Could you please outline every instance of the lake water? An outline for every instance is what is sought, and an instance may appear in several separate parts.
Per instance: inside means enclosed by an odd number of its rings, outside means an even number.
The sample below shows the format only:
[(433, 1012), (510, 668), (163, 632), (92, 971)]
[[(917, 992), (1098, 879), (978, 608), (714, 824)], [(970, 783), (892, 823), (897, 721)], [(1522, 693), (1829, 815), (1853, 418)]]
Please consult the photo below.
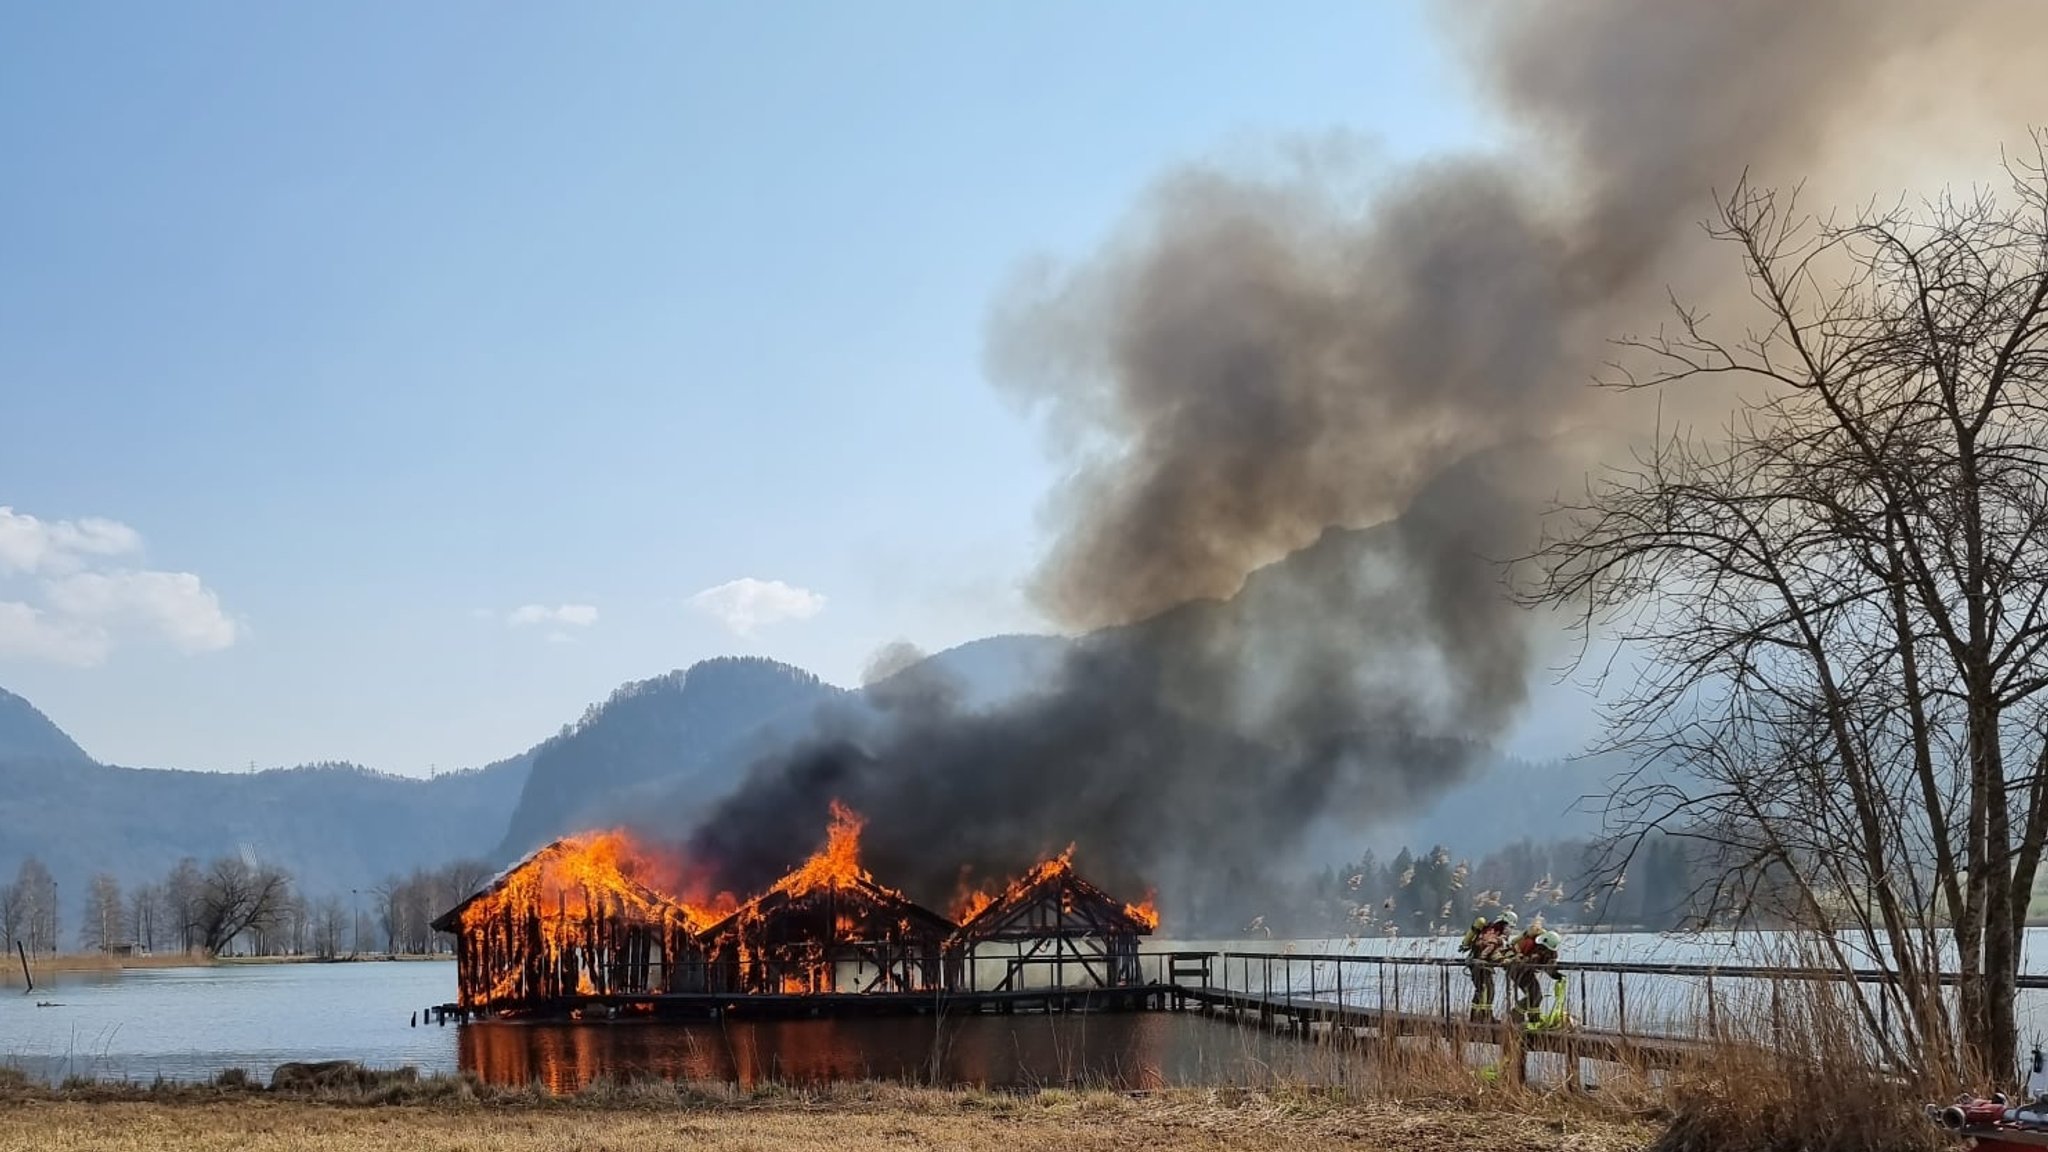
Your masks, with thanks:
[[(426, 1072), (467, 1071), (502, 1085), (538, 1082), (565, 1092), (601, 1075), (646, 1075), (741, 1084), (883, 1078), (1010, 1088), (1090, 1082), (1142, 1087), (1176, 1084), (1255, 1084), (1274, 1076), (1310, 1080), (1329, 1069), (1328, 1053), (1293, 1039), (1194, 1013), (1077, 1014), (679, 1024), (675, 1022), (418, 1024), (413, 1014), (456, 996), (453, 962), (406, 961), (329, 964), (232, 965), (56, 975), (31, 994), (0, 988), (0, 1061), (52, 1082), (72, 1075), (131, 1080), (203, 1080), (230, 1066), (264, 1076), (285, 1060), (353, 1059), (378, 1068), (412, 1065)], [(1764, 937), (1590, 934), (1568, 938), (1567, 959), (1698, 964), (1755, 963), (1781, 959), (1782, 941)], [(1155, 948), (1280, 951), (1298, 956), (1450, 956), (1453, 939), (1159, 943)], [(1447, 993), (1461, 1003), (1467, 989), (1461, 973), (1405, 969), (1398, 997), (1381, 981), (1369, 987), (1356, 964), (1348, 965), (1344, 998), (1355, 1003), (1397, 1002), (1405, 1009), (1435, 1012)], [(1698, 1015), (1700, 981), (1631, 977), (1627, 992), (1629, 1020), (1640, 1030)], [(1572, 992), (1575, 1015), (1596, 1027), (1611, 1023), (1617, 998), (1612, 976), (1588, 975)], [(2021, 994), (2022, 1042), (2048, 1037), (2048, 994)], [(1330, 995), (1338, 965), (1325, 959), (1293, 966), (1293, 987), (1303, 991), (1313, 969), (1319, 995)], [(2029, 932), (2028, 971), (2048, 970), (2048, 929)], [(1229, 983), (1259, 985), (1267, 976), (1226, 967)], [(1721, 982), (1722, 1004), (1741, 982)]]
[(233, 965), (54, 975), (31, 994), (0, 990), (0, 1062), (52, 1082), (73, 1075), (129, 1080), (204, 1080), (223, 1068), (240, 1067), (266, 1078), (278, 1063), (297, 1060), (353, 1059), (378, 1068), (411, 1064), (425, 1072), (470, 1071), (492, 1082), (514, 1085), (539, 1081), (555, 1091), (570, 1091), (598, 1075), (647, 1075), (742, 1084), (876, 1078), (1013, 1087), (1099, 1082), (1137, 1087), (1200, 1083), (1250, 1083), (1275, 1072), (1311, 1073), (1315, 1052), (1283, 1037), (1178, 1013), (977, 1016), (936, 1022), (925, 1017), (686, 1024), (670, 1022), (558, 1023), (493, 1022), (458, 1026), (411, 1025), (413, 1013), (455, 997), (454, 965), (449, 962), (408, 961), (328, 964)]

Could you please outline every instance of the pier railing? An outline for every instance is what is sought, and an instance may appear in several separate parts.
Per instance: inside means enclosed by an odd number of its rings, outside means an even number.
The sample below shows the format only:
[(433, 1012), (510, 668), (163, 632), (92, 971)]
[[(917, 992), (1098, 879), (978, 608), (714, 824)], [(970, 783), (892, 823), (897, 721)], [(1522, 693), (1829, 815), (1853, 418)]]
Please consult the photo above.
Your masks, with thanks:
[[(1899, 978), (1882, 970), (1734, 964), (1563, 961), (1551, 966), (1563, 975), (1569, 1010), (1581, 1027), (1648, 1039), (1703, 1039), (1720, 1034), (1723, 1024), (1738, 1019), (1749, 1027), (1782, 1028), (1785, 986), (1798, 983), (1849, 985), (1886, 1027), (1892, 998), (1880, 993)], [(1257, 995), (1274, 1004), (1313, 1002), (1371, 1012), (1440, 1017), (1446, 1025), (1469, 1018), (1473, 997), (1470, 962), (1460, 958), (1281, 951), (1226, 950), (1215, 953), (1201, 982), (1212, 988)], [(1507, 967), (1485, 966), (1493, 978), (1492, 1005), (1496, 1015), (1515, 994)], [(2048, 989), (2048, 974), (2019, 976), (2020, 989)], [(1945, 972), (1938, 977), (1943, 986), (1960, 986), (1966, 977)], [(1187, 976), (1174, 976), (1166, 982), (1190, 987)], [(1540, 977), (1546, 998), (1552, 991), (1548, 975)]]

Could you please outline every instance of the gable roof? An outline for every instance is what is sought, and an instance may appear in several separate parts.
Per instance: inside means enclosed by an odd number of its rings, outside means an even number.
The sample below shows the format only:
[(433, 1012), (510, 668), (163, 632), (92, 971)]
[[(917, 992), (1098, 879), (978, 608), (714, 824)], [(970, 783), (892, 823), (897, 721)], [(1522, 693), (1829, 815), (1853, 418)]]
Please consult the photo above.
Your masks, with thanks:
[(810, 887), (793, 888), (781, 882), (743, 904), (739, 908), (702, 931), (699, 938), (706, 940), (725, 935), (748, 918), (771, 920), (809, 904), (819, 895), (828, 893), (838, 900), (850, 900), (868, 905), (872, 911), (906, 917), (920, 922), (936, 935), (950, 935), (958, 927), (951, 919), (912, 900), (902, 893), (860, 875)]
[(1138, 913), (1074, 871), (1068, 854), (1063, 854), (1040, 863), (960, 925), (958, 938), (964, 941), (1041, 936), (1064, 931), (1086, 934), (1150, 935), (1154, 924), (1140, 917)]
[[(534, 869), (543, 869), (582, 845), (582, 837), (559, 837), (504, 869), (480, 889), (434, 920), (430, 926), (436, 931), (454, 933), (459, 930), (463, 914), (478, 901), (500, 893), (521, 876)], [(604, 878), (605, 885), (646, 908), (673, 914), (693, 932), (702, 922), (700, 915), (693, 909), (622, 873), (615, 873)]]

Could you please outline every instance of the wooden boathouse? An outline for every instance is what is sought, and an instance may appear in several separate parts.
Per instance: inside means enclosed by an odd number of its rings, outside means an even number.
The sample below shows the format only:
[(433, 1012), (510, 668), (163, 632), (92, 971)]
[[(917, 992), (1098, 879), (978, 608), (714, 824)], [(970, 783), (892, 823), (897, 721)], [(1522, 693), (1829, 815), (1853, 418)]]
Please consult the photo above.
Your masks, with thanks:
[(1070, 851), (1039, 864), (980, 909), (971, 911), (948, 944), (953, 987), (972, 992), (986, 987), (995, 992), (1080, 986), (1103, 988), (1134, 988), (1145, 982), (1138, 959), (1140, 939), (1151, 934), (1156, 922), (1144, 910), (1121, 903), (1074, 871)]
[(956, 928), (949, 919), (862, 875), (827, 878), (811, 884), (779, 884), (704, 931), (700, 943), (708, 962), (711, 991), (741, 994), (814, 994), (936, 991), (943, 986), (943, 947)]
[(635, 878), (644, 869), (622, 836), (600, 834), (555, 840), (507, 869), (483, 888), (432, 922), (434, 929), (456, 935), (458, 1006), (465, 1011), (543, 1011), (571, 1006), (581, 998), (703, 991), (705, 969), (699, 935), (704, 925), (701, 914)]

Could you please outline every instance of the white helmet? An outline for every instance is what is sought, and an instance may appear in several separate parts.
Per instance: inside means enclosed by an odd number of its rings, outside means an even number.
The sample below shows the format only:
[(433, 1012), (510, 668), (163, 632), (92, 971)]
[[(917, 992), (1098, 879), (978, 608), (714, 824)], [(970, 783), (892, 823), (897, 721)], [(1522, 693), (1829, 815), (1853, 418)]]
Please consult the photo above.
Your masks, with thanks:
[(1503, 908), (1493, 918), (1493, 924), (1503, 924), (1510, 928), (1516, 927), (1519, 923), (1517, 915), (1511, 908)]
[(1536, 943), (1540, 946), (1554, 952), (1561, 950), (1561, 936), (1553, 930), (1546, 930), (1536, 937)]

